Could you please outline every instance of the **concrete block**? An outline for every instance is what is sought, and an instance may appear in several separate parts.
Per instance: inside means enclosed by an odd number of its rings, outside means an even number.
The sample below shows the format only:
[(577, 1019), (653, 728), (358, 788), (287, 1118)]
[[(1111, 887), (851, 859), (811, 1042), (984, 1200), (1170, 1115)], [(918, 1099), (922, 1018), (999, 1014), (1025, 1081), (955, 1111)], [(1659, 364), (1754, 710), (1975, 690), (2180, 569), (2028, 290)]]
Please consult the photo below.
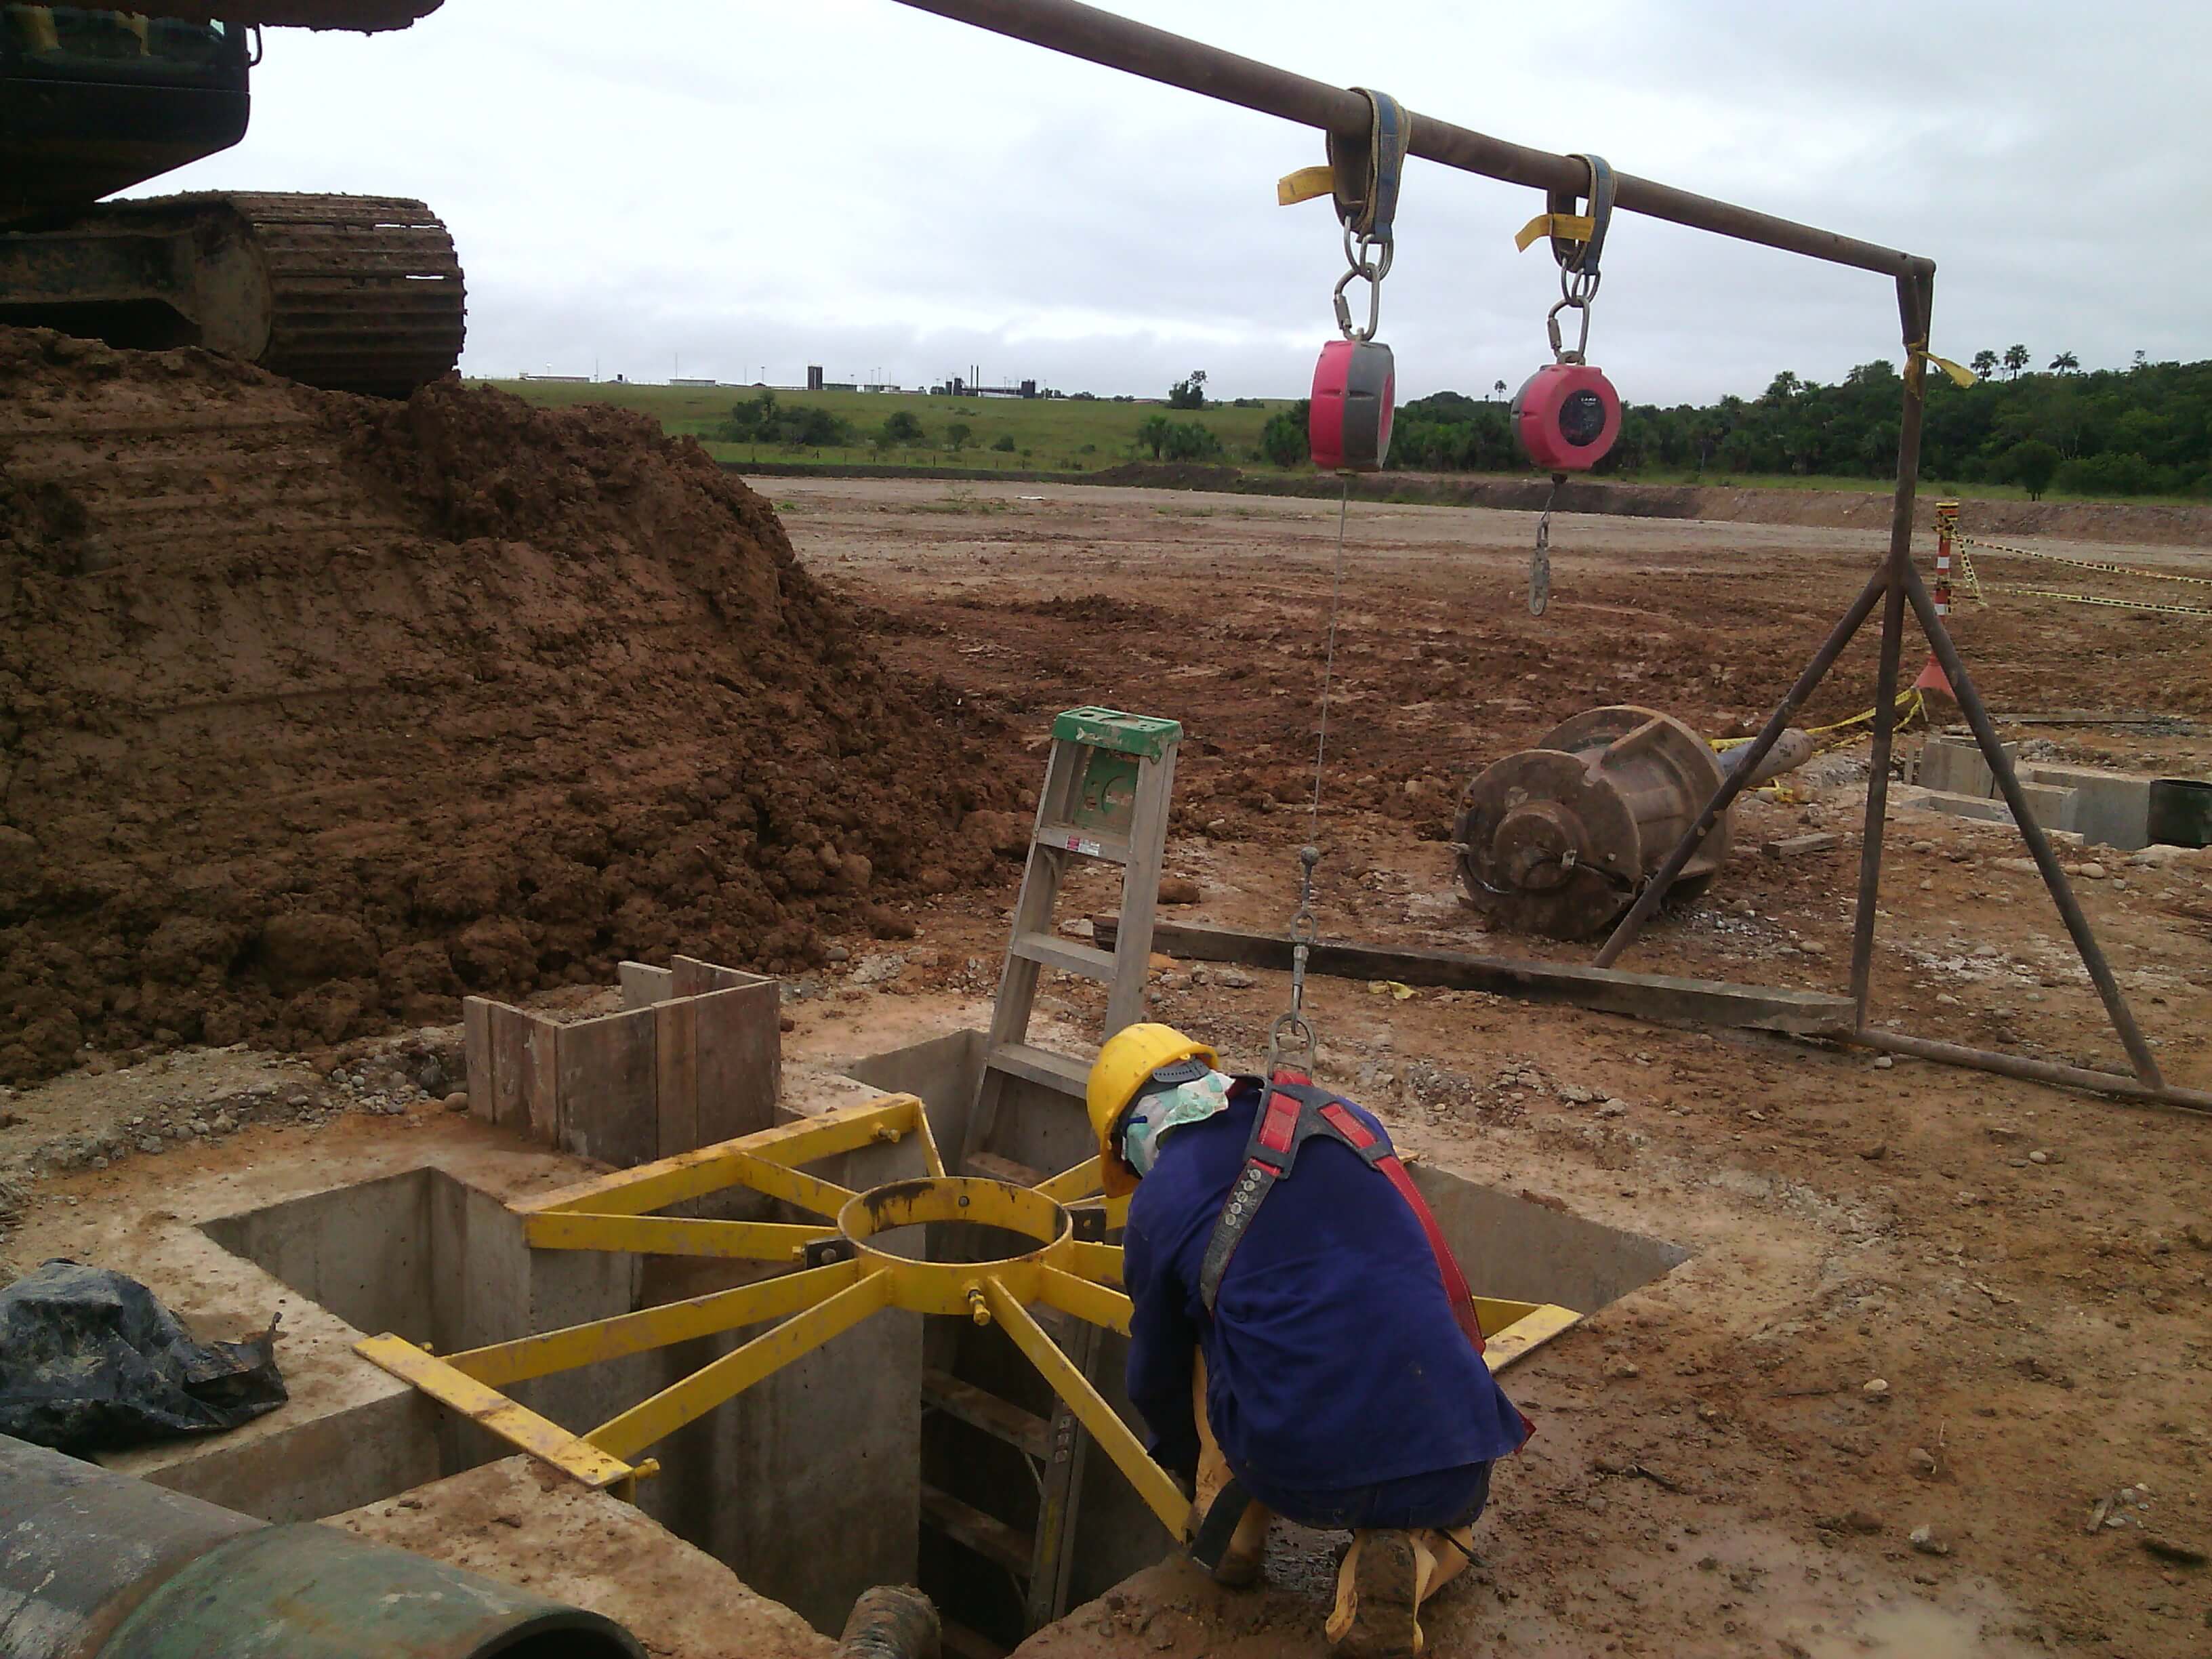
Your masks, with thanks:
[[(2008, 824), (2013, 819), (2003, 800), (1932, 790), (1911, 805), (1955, 817)], [(2071, 830), (2076, 799), (2074, 791), (2032, 783), (2023, 785), (2023, 793), (2039, 823), (2047, 830)]]
[[(1923, 741), (1915, 782), (1930, 790), (1987, 799), (1996, 795), (1994, 775), (1975, 741), (1931, 735)], [(2006, 755), (2018, 765), (2017, 744), (2004, 745)]]
[(2153, 778), (2101, 769), (2034, 763), (2027, 768), (2024, 775), (2034, 783), (2073, 791), (2077, 798), (2074, 819), (2069, 826), (2080, 831), (2087, 841), (2129, 851), (2137, 850), (2148, 844), (2148, 823)]
[[(756, 981), (697, 997), (696, 1031), (697, 1131), (701, 1144), (711, 1144), (775, 1126), (781, 1085), (781, 995), (775, 981), (747, 976)], [(679, 958), (678, 986), (684, 983)]]

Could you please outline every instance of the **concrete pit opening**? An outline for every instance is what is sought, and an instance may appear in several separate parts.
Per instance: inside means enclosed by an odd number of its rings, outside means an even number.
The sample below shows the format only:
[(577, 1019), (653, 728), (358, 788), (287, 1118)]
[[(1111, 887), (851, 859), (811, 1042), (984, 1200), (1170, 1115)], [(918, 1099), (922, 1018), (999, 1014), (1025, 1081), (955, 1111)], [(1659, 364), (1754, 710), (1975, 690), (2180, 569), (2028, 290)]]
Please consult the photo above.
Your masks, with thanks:
[[(863, 1194), (839, 1219), (843, 1246), (945, 1266), (939, 1316), (887, 1309), (784, 1367), (652, 1448), (661, 1473), (637, 1486), (639, 1509), (824, 1633), (835, 1634), (860, 1595), (878, 1583), (917, 1583), (942, 1609), (952, 1652), (994, 1654), (1157, 1561), (1173, 1547), (1166, 1529), (1000, 1323), (975, 1320), (960, 1268), (1019, 1258), (1063, 1236), (1077, 1211), (984, 1176), (922, 1181), (912, 1146), (867, 1148), (826, 1176)], [(434, 1166), (291, 1200), (204, 1223), (206, 1234), (365, 1334), (388, 1331), (447, 1353), (709, 1293), (782, 1270), (738, 1261), (530, 1249), (506, 1203)], [(1589, 1315), (1655, 1280), (1687, 1257), (1680, 1246), (1574, 1216), (1419, 1164), (1413, 1175), (1480, 1295), (1554, 1304)], [(691, 1375), (770, 1327), (762, 1325), (519, 1383), (509, 1392), (531, 1409), (579, 1433)], [(962, 1032), (854, 1061), (841, 1069), (865, 1085), (920, 1097), (950, 1163), (959, 1146), (981, 1050), (981, 1033)], [(513, 1448), (422, 1398), (403, 1431), (428, 1440), (392, 1466), (418, 1471), (392, 1492), (513, 1455)], [(1030, 1310), (1068, 1359), (1127, 1421), (1136, 1422), (1121, 1389), (1126, 1339), (1037, 1304)], [(1055, 1132), (1033, 1149), (1039, 1168), (1065, 1168), (1080, 1158)], [(743, 1218), (799, 1221), (799, 1213), (750, 1194)], [(1032, 1115), (1041, 1125), (1080, 1118), (1057, 1098)]]

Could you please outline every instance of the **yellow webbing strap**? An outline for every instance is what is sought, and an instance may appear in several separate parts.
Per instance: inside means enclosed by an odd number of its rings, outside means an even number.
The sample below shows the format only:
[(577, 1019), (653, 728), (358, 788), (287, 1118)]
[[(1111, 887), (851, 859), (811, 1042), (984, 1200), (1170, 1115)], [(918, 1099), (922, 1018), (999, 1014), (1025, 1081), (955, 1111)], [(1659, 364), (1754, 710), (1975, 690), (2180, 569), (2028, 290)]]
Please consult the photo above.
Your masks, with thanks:
[(1548, 237), (1559, 237), (1570, 240), (1585, 242), (1595, 234), (1595, 225), (1592, 216), (1546, 212), (1533, 218), (1515, 235), (1516, 250), (1524, 252), (1537, 241)]
[(1907, 347), (1910, 357), (1933, 365), (1945, 372), (1954, 383), (1963, 389), (1977, 383), (1978, 378), (1971, 370), (1951, 360), (1937, 356), (1928, 350), (1924, 342), (1916, 342)]
[(1278, 182), (1278, 205), (1287, 206), (1332, 194), (1334, 190), (1334, 172), (1328, 165), (1317, 165), (1303, 168), (1282, 177)]

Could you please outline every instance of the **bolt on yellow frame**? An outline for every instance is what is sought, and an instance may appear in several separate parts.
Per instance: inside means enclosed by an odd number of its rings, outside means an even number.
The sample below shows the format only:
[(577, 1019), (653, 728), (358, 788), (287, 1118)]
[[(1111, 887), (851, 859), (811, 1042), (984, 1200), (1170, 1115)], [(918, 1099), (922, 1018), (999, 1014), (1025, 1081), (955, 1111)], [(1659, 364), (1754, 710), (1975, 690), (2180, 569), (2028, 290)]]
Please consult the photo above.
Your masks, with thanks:
[[(1000, 1324), (1174, 1536), (1185, 1536), (1190, 1501), (1029, 1310), (1036, 1304), (1127, 1335), (1132, 1304), (1121, 1290), (1121, 1248), (1081, 1238), (1070, 1205), (1100, 1190), (1096, 1158), (1034, 1187), (948, 1176), (920, 1099), (894, 1094), (580, 1183), (512, 1206), (532, 1248), (716, 1257), (788, 1265), (790, 1271), (751, 1284), (441, 1357), (390, 1333), (360, 1341), (356, 1349), (374, 1364), (587, 1486), (633, 1496), (635, 1479), (658, 1472), (646, 1449), (880, 1310), (893, 1308)], [(593, 1429), (576, 1435), (501, 1392), (516, 1382), (780, 1320), (779, 1324)], [(933, 1222), (982, 1224), (1036, 1241), (1028, 1253), (986, 1261), (928, 1261), (892, 1253), (872, 1242), (890, 1230)], [(1563, 1307), (1477, 1297), (1492, 1370), (1513, 1363), (1582, 1317)], [(805, 1173), (799, 1166), (911, 1135), (918, 1139), (926, 1176), (859, 1193)], [(805, 1224), (665, 1217), (652, 1212), (732, 1188), (750, 1188), (825, 1220)], [(1085, 1231), (1121, 1225), (1127, 1199), (1083, 1206)]]

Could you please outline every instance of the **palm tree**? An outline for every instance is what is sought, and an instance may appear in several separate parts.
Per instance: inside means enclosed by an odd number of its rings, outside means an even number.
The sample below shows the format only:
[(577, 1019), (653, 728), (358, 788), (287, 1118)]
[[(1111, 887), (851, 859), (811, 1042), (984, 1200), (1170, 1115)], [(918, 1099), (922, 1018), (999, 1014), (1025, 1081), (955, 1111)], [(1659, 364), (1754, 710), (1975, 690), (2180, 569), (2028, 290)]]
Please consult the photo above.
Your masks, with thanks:
[(2057, 356), (2052, 361), (2050, 367), (2051, 372), (2062, 374), (2079, 373), (2080, 364), (2077, 356), (2070, 351), (2063, 351)]
[(1493, 395), (1502, 399), (1507, 390), (1507, 383), (1502, 379), (1498, 379), (1494, 383), (1492, 390)]
[(1971, 368), (1978, 377), (1986, 379), (1994, 374), (1999, 366), (1999, 358), (1995, 351), (1985, 349), (1977, 352), (1972, 360)]
[(2002, 356), (2002, 365), (2008, 372), (2009, 380), (2016, 380), (2020, 373), (2027, 368), (2032, 359), (2027, 349), (2023, 343), (2014, 343), (2008, 348)]

